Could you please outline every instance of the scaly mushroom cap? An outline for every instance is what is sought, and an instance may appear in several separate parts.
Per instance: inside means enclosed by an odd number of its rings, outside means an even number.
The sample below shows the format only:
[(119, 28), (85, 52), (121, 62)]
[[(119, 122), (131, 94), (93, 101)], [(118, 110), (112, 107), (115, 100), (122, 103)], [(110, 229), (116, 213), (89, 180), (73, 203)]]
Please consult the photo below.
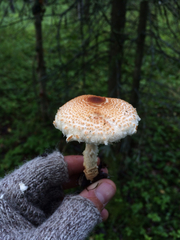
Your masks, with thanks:
[(127, 136), (136, 133), (138, 124), (140, 120), (135, 108), (134, 108), (128, 103), (120, 99), (110, 98), (91, 95), (82, 95), (71, 100), (65, 104), (61, 107), (59, 109), (55, 117), (55, 121), (53, 123), (55, 127), (63, 132), (63, 134), (67, 136), (67, 141), (74, 141), (90, 143), (97, 144), (103, 144), (107, 145), (108, 143), (115, 142)]

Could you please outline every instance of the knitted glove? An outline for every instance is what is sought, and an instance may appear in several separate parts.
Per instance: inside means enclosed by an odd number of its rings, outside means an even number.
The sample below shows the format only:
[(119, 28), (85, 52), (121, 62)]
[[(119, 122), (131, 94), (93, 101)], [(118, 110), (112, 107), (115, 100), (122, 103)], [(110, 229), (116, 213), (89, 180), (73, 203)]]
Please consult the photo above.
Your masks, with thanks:
[(61, 185), (68, 182), (69, 180), (67, 164), (64, 160), (64, 157), (57, 151), (44, 157), (38, 157), (28, 162), (0, 181), (0, 240), (31, 240), (29, 239), (39, 240), (45, 239), (50, 240), (82, 240), (86, 238), (89, 233), (97, 223), (101, 222), (101, 216), (98, 210), (91, 201), (78, 195), (69, 195), (63, 199), (63, 193)]

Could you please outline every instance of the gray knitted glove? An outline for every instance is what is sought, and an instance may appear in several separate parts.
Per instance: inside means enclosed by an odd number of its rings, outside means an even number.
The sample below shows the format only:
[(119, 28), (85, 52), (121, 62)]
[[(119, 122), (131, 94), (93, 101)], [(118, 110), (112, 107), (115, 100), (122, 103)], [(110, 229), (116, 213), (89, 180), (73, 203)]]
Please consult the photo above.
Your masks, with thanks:
[(69, 195), (63, 199), (62, 183), (67, 183), (69, 180), (67, 165), (62, 155), (57, 151), (44, 157), (38, 157), (28, 162), (0, 181), (0, 240), (51, 240), (82, 240), (86, 238), (89, 233), (97, 223), (101, 222), (101, 216), (99, 211), (91, 201), (78, 195)]

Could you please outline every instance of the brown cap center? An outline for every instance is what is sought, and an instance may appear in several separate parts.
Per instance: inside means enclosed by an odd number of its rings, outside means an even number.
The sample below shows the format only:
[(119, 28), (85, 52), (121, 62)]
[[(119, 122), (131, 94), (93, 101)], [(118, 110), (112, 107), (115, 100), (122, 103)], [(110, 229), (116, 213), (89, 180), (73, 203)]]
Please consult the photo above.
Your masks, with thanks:
[(96, 105), (104, 103), (106, 100), (106, 98), (104, 97), (94, 96), (90, 96), (88, 97), (87, 97), (86, 101), (91, 105), (95, 105), (98, 104)]

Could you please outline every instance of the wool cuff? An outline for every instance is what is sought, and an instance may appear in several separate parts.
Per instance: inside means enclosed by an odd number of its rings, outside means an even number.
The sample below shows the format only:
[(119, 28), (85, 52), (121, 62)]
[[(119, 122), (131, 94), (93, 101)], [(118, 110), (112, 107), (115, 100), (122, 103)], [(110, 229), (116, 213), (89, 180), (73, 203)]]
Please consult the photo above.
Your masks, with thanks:
[(89, 200), (78, 195), (68, 195), (64, 200), (59, 208), (55, 211), (53, 215), (49, 218), (31, 234), (27, 240), (31, 239), (34, 240), (40, 240), (44, 237), (48, 240), (50, 239), (55, 240), (80, 240), (85, 239), (96, 225), (102, 221), (100, 213), (93, 203)]

